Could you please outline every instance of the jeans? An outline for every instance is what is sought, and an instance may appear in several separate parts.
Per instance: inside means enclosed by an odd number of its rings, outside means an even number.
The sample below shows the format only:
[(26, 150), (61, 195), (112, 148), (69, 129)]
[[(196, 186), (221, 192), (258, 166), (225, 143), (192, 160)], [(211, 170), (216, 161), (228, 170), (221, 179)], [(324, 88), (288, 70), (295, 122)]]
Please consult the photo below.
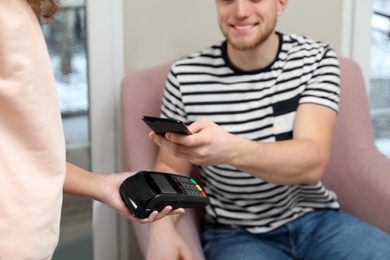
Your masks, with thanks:
[(305, 215), (272, 231), (262, 234), (252, 234), (243, 229), (244, 228), (207, 224), (202, 235), (202, 243), (206, 258), (210, 260), (280, 260), (287, 259), (330, 260), (348, 259), (353, 260), (390, 260), (390, 235), (372, 226), (361, 221), (349, 214), (336, 210), (325, 209), (312, 212)]

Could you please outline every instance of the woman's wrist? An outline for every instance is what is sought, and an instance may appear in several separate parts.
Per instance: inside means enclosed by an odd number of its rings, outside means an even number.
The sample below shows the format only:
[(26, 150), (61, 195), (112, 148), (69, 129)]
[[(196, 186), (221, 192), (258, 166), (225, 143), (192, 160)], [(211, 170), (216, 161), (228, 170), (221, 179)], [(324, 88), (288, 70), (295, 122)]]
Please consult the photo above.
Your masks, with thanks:
[(103, 193), (106, 180), (105, 179), (106, 176), (102, 174), (97, 174), (90, 172), (72, 164), (67, 163), (67, 168), (66, 177), (64, 185), (64, 193), (74, 195), (87, 197), (92, 199), (99, 200), (102, 198), (102, 193)]

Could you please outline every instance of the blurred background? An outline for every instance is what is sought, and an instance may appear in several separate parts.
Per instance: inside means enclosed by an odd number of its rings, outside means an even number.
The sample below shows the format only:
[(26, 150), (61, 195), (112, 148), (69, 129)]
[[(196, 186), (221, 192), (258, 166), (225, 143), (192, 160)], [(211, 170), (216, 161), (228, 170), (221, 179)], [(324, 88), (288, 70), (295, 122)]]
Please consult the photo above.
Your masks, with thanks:
[[(60, 10), (52, 21), (43, 25), (44, 34), (46, 38), (57, 83), (58, 96), (61, 110), (66, 141), (67, 155), (67, 160), (85, 169), (91, 170), (90, 109), (89, 68), (86, 35), (86, 18), (87, 14), (85, 0), (62, 0)], [(369, 101), (377, 146), (381, 152), (390, 158), (390, 11), (390, 0), (373, 0), (373, 10), (371, 23), (372, 29), (370, 56)], [(65, 194), (62, 213), (60, 241), (53, 258), (55, 260), (75, 260), (80, 259), (84, 260), (93, 259), (92, 238), (92, 204), (91, 200)]]

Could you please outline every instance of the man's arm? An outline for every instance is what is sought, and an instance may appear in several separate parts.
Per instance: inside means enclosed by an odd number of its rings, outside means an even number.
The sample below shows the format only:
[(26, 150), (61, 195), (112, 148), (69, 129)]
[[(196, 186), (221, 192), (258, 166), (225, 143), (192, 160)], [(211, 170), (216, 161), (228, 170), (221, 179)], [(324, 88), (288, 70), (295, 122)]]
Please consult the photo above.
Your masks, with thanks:
[[(147, 259), (192, 259), (190, 250), (176, 230), (175, 225), (180, 215), (172, 215), (158, 221), (154, 222), (149, 225), (149, 243), (147, 251)], [(186, 160), (176, 157), (164, 150), (160, 148), (154, 169), (156, 171), (178, 174), (188, 176), (190, 175), (192, 164)], [(154, 133), (150, 133), (150, 137), (154, 135)]]
[(292, 140), (269, 143), (252, 141), (230, 134), (220, 127), (207, 120), (199, 120), (188, 126), (194, 134), (189, 136), (184, 136), (168, 133), (165, 138), (155, 135), (151, 135), (152, 139), (172, 155), (188, 160), (194, 164), (201, 165), (207, 165), (228, 164), (267, 181), (280, 184), (291, 184), (314, 183), (320, 179), (328, 162), (337, 114), (334, 110), (324, 106), (312, 104), (301, 104), (297, 110), (294, 123)]
[(337, 115), (335, 111), (329, 108), (323, 106), (311, 104), (304, 104), (299, 107), (297, 111), (293, 129), (293, 139), (291, 140), (269, 143), (261, 143), (250, 141), (239, 141), (234, 144), (237, 148), (228, 163), (261, 179), (280, 184), (300, 184), (305, 183), (309, 184), (318, 182), (322, 176), (329, 160), (332, 139)]

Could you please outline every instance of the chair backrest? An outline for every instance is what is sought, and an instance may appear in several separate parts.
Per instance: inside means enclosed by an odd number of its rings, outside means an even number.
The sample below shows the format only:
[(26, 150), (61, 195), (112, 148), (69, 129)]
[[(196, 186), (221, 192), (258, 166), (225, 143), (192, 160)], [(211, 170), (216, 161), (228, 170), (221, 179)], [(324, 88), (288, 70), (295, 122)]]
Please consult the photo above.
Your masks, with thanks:
[(122, 130), (124, 159), (123, 161), (125, 169), (130, 171), (149, 170), (153, 168), (157, 153), (157, 146), (147, 138), (150, 129), (141, 119), (143, 115), (159, 116), (160, 111), (162, 94), (171, 63), (167, 63), (155, 67), (139, 70), (132, 71), (126, 75), (122, 82), (121, 103)]
[(343, 165), (348, 157), (353, 157), (362, 150), (376, 150), (369, 108), (363, 75), (357, 63), (350, 59), (339, 57), (340, 65), (341, 93), (340, 97), (339, 110), (333, 141), (330, 164), (328, 168), (328, 173), (335, 172)]
[[(340, 182), (340, 179), (346, 179), (350, 178), (350, 174), (351, 163), (356, 163), (355, 159), (361, 151), (376, 149), (369, 111), (368, 103), (364, 81), (362, 73), (357, 63), (347, 58), (339, 57), (340, 64), (341, 90), (339, 110), (333, 141), (330, 161), (323, 179), (323, 181), (327, 187), (337, 190), (337, 193), (342, 196), (345, 185), (344, 181)], [(343, 203), (345, 207), (348, 207), (348, 203)]]

